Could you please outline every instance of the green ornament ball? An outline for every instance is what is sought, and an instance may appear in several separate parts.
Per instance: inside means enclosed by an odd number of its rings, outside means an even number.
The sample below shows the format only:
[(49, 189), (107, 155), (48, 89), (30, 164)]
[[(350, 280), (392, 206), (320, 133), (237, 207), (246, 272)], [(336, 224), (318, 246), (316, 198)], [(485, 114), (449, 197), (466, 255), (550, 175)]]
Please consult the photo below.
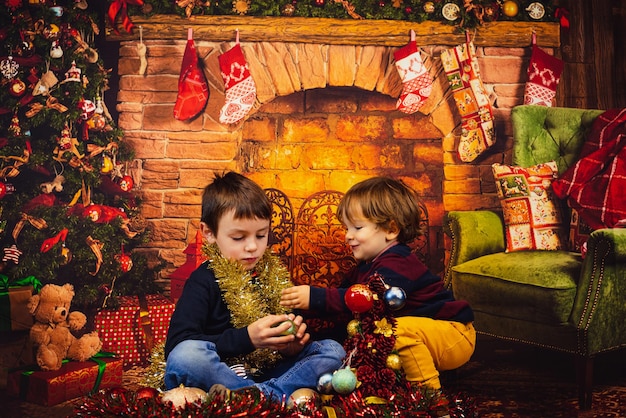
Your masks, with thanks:
[(272, 327), (276, 327), (280, 326), (285, 323), (289, 323), (291, 325), (288, 329), (281, 333), (282, 336), (292, 335), (296, 335), (297, 329), (296, 324), (291, 320), (287, 320), (273, 325)]
[(336, 371), (333, 375), (332, 380), (332, 385), (334, 390), (339, 394), (346, 395), (352, 392), (356, 387), (357, 379), (355, 374), (349, 369), (345, 368)]

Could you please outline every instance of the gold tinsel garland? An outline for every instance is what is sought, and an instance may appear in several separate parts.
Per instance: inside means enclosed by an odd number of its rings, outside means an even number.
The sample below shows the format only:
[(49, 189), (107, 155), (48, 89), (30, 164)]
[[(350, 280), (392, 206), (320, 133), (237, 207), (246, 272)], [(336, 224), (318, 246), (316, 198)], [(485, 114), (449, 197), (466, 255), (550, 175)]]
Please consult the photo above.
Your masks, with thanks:
[[(205, 244), (202, 249), (204, 254), (210, 262), (208, 267), (213, 270), (224, 300), (231, 314), (231, 321), (234, 327), (242, 328), (267, 315), (288, 313), (287, 309), (280, 305), (281, 291), (293, 285), (290, 280), (289, 273), (278, 257), (272, 255), (269, 248), (263, 255), (257, 264), (255, 269), (251, 271), (245, 270), (241, 264), (236, 261), (229, 260), (222, 256), (216, 244)], [(225, 360), (230, 365), (242, 363), (250, 373), (254, 374), (261, 369), (269, 368), (282, 357), (279, 353), (270, 349), (258, 349), (245, 356)]]
[(165, 374), (166, 362), (164, 353), (165, 341), (162, 341), (154, 346), (150, 353), (149, 366), (141, 375), (142, 377), (140, 381), (142, 386), (152, 387), (161, 391), (165, 390), (164, 376)]

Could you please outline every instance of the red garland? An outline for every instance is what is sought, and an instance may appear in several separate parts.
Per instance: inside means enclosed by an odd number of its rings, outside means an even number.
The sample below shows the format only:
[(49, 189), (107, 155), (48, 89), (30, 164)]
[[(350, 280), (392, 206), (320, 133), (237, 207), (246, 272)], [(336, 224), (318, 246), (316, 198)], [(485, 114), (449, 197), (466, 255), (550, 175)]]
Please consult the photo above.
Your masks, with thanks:
[(404, 387), (406, 382), (402, 371), (393, 371), (386, 366), (387, 359), (394, 349), (395, 343), (395, 338), (394, 334), (388, 336), (374, 331), (378, 328), (375, 322), (384, 321), (395, 329), (396, 321), (384, 301), (384, 295), (387, 290), (383, 279), (379, 274), (375, 274), (370, 277), (367, 285), (375, 296), (373, 306), (369, 311), (359, 314), (355, 314), (355, 318), (360, 322), (360, 332), (348, 338), (344, 343), (344, 347), (347, 353), (355, 352), (348, 367), (356, 369), (357, 378), (360, 383), (357, 390), (364, 396), (376, 396), (387, 399)]
[(132, 29), (134, 25), (128, 16), (127, 11), (127, 4), (143, 6), (143, 0), (114, 0), (110, 6), (108, 12), (108, 17), (111, 25), (115, 32), (119, 35), (119, 32), (116, 27), (115, 22), (118, 15), (121, 16), (123, 25), (127, 33), (131, 33)]
[[(331, 416), (346, 418), (381, 417), (419, 417), (428, 418), (439, 404), (432, 401), (416, 388), (406, 387), (390, 397), (387, 403), (373, 403), (358, 390), (346, 396), (333, 396), (332, 400), (322, 405), (319, 400), (312, 399), (299, 405), (295, 408), (289, 408), (286, 403), (273, 401), (261, 395), (250, 392), (238, 394), (226, 402), (218, 396), (203, 403), (189, 403), (178, 409), (174, 409), (163, 403), (160, 396), (145, 396), (142, 391), (135, 392), (118, 387), (102, 390), (84, 399), (82, 403), (75, 404), (74, 414), (77, 418), (121, 416), (143, 418), (194, 418), (209, 417), (238, 418), (248, 416), (268, 418), (325, 418)], [(476, 408), (474, 401), (466, 393), (448, 394), (450, 417), (455, 418), (474, 417)]]

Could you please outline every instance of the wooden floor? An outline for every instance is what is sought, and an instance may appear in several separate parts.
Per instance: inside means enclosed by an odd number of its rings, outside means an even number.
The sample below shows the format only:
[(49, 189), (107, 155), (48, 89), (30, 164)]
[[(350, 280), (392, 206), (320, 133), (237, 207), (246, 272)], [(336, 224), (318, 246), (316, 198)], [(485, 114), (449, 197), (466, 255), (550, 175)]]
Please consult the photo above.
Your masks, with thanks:
[[(597, 358), (594, 380), (594, 404), (591, 411), (578, 410), (573, 360), (570, 356), (479, 336), (476, 352), (470, 362), (453, 373), (443, 375), (444, 388), (451, 393), (464, 393), (474, 398), (479, 416), (485, 418), (583, 418), (626, 417), (626, 356), (624, 351), (606, 354)], [(52, 407), (46, 407), (6, 397), (6, 391), (0, 389), (0, 417), (15, 418), (27, 417), (38, 418), (55, 418), (75, 416), (75, 407), (82, 404), (80, 398)], [(144, 380), (146, 368), (137, 367), (124, 370), (123, 386), (136, 391)]]

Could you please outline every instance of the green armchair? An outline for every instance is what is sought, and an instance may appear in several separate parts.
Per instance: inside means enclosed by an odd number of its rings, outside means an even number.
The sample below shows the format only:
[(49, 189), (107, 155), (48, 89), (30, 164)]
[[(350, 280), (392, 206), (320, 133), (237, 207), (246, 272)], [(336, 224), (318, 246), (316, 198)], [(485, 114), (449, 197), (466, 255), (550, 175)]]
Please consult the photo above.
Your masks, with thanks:
[[(474, 211), (452, 211), (447, 214), (444, 227), (452, 242), (450, 260), (445, 273), (446, 284), (451, 286), (456, 297), (469, 301), (475, 312), (475, 326), (478, 332), (491, 336), (573, 354), (576, 359), (580, 409), (591, 409), (592, 394), (593, 358), (598, 354), (626, 346), (626, 229), (604, 229), (594, 231), (587, 242), (587, 254), (583, 259), (579, 253), (564, 251), (527, 251), (505, 252), (505, 235), (502, 215), (493, 211), (478, 210)], [(511, 115), (514, 139), (512, 164), (525, 167), (556, 159), (560, 174), (577, 160), (587, 130), (601, 111), (564, 108), (551, 108), (525, 105), (514, 108)]]

